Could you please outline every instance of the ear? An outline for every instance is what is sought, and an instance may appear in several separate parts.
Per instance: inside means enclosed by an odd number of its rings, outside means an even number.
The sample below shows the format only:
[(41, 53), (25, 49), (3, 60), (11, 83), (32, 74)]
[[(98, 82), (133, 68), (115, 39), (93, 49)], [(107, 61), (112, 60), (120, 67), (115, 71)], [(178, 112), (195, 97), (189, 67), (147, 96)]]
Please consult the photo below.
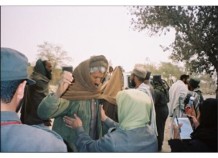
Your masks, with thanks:
[(23, 97), (24, 96), (24, 92), (26, 84), (26, 81), (24, 81), (21, 83), (20, 84), (17, 89), (16, 91), (13, 99), (15, 102), (14, 102), (16, 105), (19, 104), (19, 103)]

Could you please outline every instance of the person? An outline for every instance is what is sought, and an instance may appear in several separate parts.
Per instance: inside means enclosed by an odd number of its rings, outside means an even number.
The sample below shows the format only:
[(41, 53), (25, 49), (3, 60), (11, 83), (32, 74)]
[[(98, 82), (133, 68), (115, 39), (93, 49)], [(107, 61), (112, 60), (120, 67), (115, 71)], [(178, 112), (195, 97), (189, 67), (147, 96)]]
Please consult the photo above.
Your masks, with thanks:
[(110, 79), (112, 75), (114, 70), (112, 66), (109, 66), (109, 70), (103, 82), (105, 82), (109, 80), (110, 80)]
[(52, 66), (51, 61), (38, 59), (34, 68), (33, 67), (33, 72), (30, 77), (31, 79), (36, 81), (36, 84), (27, 86), (25, 92), (24, 99), (21, 106), (21, 119), (22, 123), (30, 125), (38, 125), (47, 127), (51, 126), (51, 120), (49, 119), (44, 120), (40, 118), (39, 117), (37, 114), (37, 110), (38, 106), (44, 97), (48, 95), (49, 91), (49, 82), (52, 78), (52, 73), (51, 75), (52, 70)]
[(192, 116), (192, 120), (193, 119), (196, 126), (194, 130), (191, 134), (191, 138), (190, 140), (182, 141), (180, 138), (179, 129), (177, 129), (182, 126), (180, 123), (179, 126), (174, 126), (174, 139), (170, 139), (169, 143), (172, 152), (218, 152), (217, 143), (217, 99), (213, 98), (209, 98), (200, 103), (199, 108), (200, 116), (198, 120), (195, 116)]
[(173, 135), (173, 122), (176, 116), (177, 117), (182, 117), (184, 114), (185, 113), (184, 108), (184, 101), (186, 96), (188, 92), (188, 88), (187, 86), (189, 75), (184, 74), (180, 76), (180, 80), (178, 80), (170, 87), (169, 92), (169, 100), (168, 104), (169, 112), (169, 116), (171, 117), (171, 121), (170, 136), (172, 139)]
[(26, 56), (19, 52), (13, 49), (9, 48), (1, 48), (1, 152), (67, 152), (67, 148), (60, 135), (57, 134), (57, 133), (39, 126), (31, 126), (24, 124), (22, 124), (16, 112), (18, 106), (24, 95), (25, 84), (31, 85), (36, 82), (26, 77), (28, 76), (27, 72), (28, 60)]
[(149, 116), (151, 116), (151, 125), (154, 130), (156, 133), (157, 135), (158, 133), (157, 134), (156, 119), (156, 115), (155, 111), (154, 102), (151, 90), (150, 91), (150, 86), (144, 83), (147, 73), (146, 69), (145, 69), (144, 65), (138, 64), (136, 64), (132, 72), (131, 73), (131, 74), (130, 78), (132, 87), (133, 87), (141, 91), (142, 91), (148, 95), (152, 101), (152, 106), (151, 113), (153, 113)]
[[(185, 111), (188, 115), (188, 113), (193, 113), (196, 117), (200, 117), (198, 116), (199, 114), (199, 104), (203, 102), (204, 99), (203, 98), (201, 90), (199, 89), (200, 85), (199, 87), (200, 80), (196, 78), (191, 78), (188, 83), (188, 90), (189, 90), (184, 101), (185, 107)], [(193, 97), (194, 101), (193, 99), (193, 106), (188, 105), (188, 103), (190, 99), (190, 97)]]
[(145, 85), (147, 85), (153, 99), (153, 101), (155, 101), (154, 96), (154, 89), (150, 81), (151, 72), (149, 71), (147, 71), (146, 76), (144, 82)]
[(40, 118), (45, 119), (54, 118), (53, 126), (52, 129), (61, 135), (67, 144), (68, 146), (68, 151), (78, 151), (74, 143), (76, 137), (76, 133), (72, 131), (64, 125), (63, 118), (64, 114), (70, 116), (74, 113), (77, 113), (81, 118), (84, 123), (84, 127), (85, 131), (90, 135), (92, 139), (98, 139), (102, 134), (102, 127), (100, 118), (99, 105), (99, 99), (101, 99), (101, 95), (102, 81), (106, 74), (106, 70), (108, 69), (108, 62), (104, 55), (100, 55), (96, 56), (93, 56), (86, 60), (82, 62), (77, 66), (73, 72), (73, 77), (71, 72), (64, 71), (63, 73), (57, 89), (55, 93), (51, 93), (43, 99), (38, 108), (37, 113)]
[(163, 82), (161, 78), (161, 75), (154, 75), (152, 84), (154, 89), (155, 108), (156, 114), (156, 121), (158, 134), (157, 139), (158, 137), (158, 151), (160, 151), (162, 150), (162, 146), (164, 138), (164, 133), (166, 120), (168, 116), (169, 112), (167, 104), (169, 100), (169, 95), (168, 93), (169, 89), (167, 89)]
[(109, 129), (107, 134), (103, 137), (97, 140), (93, 140), (84, 130), (84, 125), (80, 118), (80, 115), (74, 113), (74, 118), (71, 116), (65, 116), (64, 121), (69, 130), (72, 128), (75, 130), (77, 135), (76, 144), (80, 152), (157, 152), (157, 140), (155, 132), (152, 129), (149, 124), (150, 120), (150, 111), (152, 108), (152, 104), (151, 100), (148, 95), (143, 92), (136, 89), (129, 89), (118, 92), (116, 98), (118, 109), (118, 116), (119, 124), (115, 122), (105, 115), (103, 108), (101, 108), (101, 118), (104, 124), (106, 124)]
[[(113, 98), (115, 98), (117, 93), (123, 89), (123, 85), (124, 81), (123, 78), (122, 67), (120, 66), (116, 66), (118, 67), (115, 67), (113, 74), (110, 79), (105, 82), (103, 86), (105, 86), (104, 90), (103, 91), (104, 95), (111, 96)], [(108, 116), (115, 121), (118, 122), (117, 112), (117, 108), (116, 101), (115, 99), (111, 100), (111, 99), (109, 100), (101, 99), (101, 104), (103, 104), (103, 107), (106, 114)], [(107, 132), (107, 131), (108, 130), (104, 131)]]

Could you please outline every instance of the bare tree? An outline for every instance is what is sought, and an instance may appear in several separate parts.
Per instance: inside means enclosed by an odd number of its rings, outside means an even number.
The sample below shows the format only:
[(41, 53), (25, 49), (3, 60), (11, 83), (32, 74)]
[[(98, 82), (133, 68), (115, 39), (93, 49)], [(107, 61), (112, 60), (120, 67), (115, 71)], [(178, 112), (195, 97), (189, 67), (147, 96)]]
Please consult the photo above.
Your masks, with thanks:
[(72, 61), (72, 58), (68, 56), (67, 51), (63, 50), (62, 47), (59, 46), (48, 42), (44, 42), (43, 44), (37, 46), (38, 48), (38, 57), (42, 58), (46, 58), (52, 62), (54, 68), (58, 67), (56, 66), (61, 66), (66, 65), (65, 62), (69, 62)]

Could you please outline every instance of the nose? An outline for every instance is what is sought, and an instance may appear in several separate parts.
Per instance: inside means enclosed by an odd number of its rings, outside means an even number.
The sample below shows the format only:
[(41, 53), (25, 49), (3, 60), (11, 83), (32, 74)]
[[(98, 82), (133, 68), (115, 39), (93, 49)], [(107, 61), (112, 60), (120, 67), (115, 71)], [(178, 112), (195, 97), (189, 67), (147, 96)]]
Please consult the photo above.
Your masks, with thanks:
[(98, 77), (95, 81), (95, 84), (98, 85), (101, 83), (101, 79), (99, 78)]

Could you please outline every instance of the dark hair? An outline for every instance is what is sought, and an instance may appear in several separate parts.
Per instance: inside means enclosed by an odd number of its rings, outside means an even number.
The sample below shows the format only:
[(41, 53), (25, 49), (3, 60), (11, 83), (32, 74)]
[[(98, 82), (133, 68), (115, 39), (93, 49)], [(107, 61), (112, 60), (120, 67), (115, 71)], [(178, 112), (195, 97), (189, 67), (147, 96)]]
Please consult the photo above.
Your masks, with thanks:
[(109, 66), (109, 70), (113, 71), (113, 67), (111, 66)]
[(217, 99), (211, 98), (209, 98), (205, 100), (199, 105), (200, 115), (199, 121), (201, 126), (203, 127), (212, 128), (217, 128), (217, 109), (218, 103)]
[(1, 81), (1, 101), (5, 103), (10, 103), (19, 85), (23, 80), (14, 80), (12, 81)]
[(189, 78), (189, 75), (184, 74), (180, 76), (180, 80), (187, 79)]

